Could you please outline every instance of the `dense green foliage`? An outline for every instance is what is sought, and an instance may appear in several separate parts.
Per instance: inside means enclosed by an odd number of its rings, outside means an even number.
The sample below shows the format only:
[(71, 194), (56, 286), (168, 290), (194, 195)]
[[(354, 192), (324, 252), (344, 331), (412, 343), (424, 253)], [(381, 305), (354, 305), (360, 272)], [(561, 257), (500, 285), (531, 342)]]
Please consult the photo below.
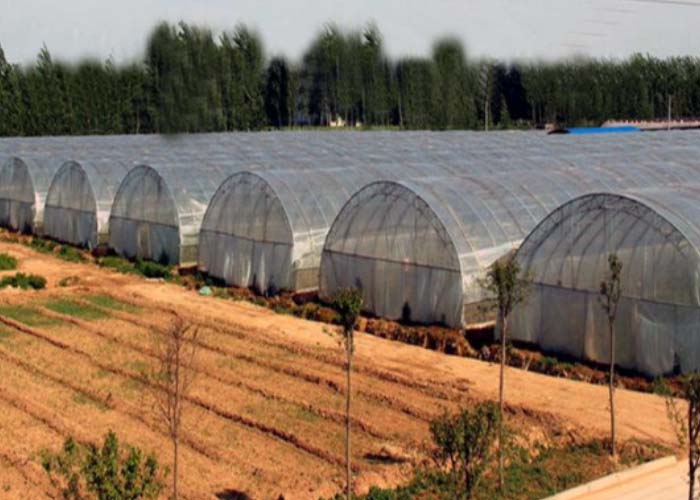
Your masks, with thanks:
[(44, 277), (32, 274), (16, 273), (16, 275), (3, 277), (0, 281), (0, 289), (8, 287), (19, 288), (23, 290), (33, 289), (38, 290), (45, 288), (46, 284), (46, 280)]
[(140, 449), (133, 447), (123, 451), (116, 436), (112, 431), (105, 436), (104, 444), (100, 447), (93, 445), (83, 445), (70, 438), (65, 441), (63, 448), (59, 453), (44, 452), (42, 459), (42, 464), (52, 483), (65, 500), (138, 500), (158, 497), (163, 488), (159, 464), (154, 456), (145, 456)]
[(208, 29), (181, 23), (175, 26), (163, 23), (153, 29), (142, 60), (126, 65), (90, 60), (71, 66), (55, 60), (44, 46), (33, 65), (26, 67), (8, 64), (0, 48), (0, 135), (99, 134), (251, 130), (302, 125), (324, 126), (340, 118), (349, 124), (416, 129), (450, 129), (483, 128), (488, 115), (490, 127), (532, 126), (554, 121), (569, 124), (597, 124), (607, 119), (643, 119), (666, 118), (668, 99), (672, 96), (674, 117), (700, 116), (700, 58), (691, 56), (662, 59), (638, 54), (626, 60), (577, 59), (551, 64), (540, 63), (508, 64), (470, 59), (459, 42), (449, 38), (437, 41), (430, 57), (407, 57), (392, 61), (386, 54), (380, 31), (371, 24), (361, 31), (345, 32), (333, 25), (326, 26), (312, 42), (297, 64), (280, 57), (267, 59), (261, 38), (243, 25), (217, 37)]
[(431, 434), (436, 447), (435, 457), (439, 470), (445, 473), (445, 484), (451, 487), (455, 498), (471, 499), (491, 461), (494, 446), (498, 433), (498, 426), (500, 415), (499, 406), (492, 402), (477, 403), (473, 408), (465, 408), (455, 415), (446, 414), (432, 421), (430, 425)]
[(0, 253), (0, 271), (11, 270), (16, 269), (17, 265), (17, 259), (8, 254), (4, 253)]

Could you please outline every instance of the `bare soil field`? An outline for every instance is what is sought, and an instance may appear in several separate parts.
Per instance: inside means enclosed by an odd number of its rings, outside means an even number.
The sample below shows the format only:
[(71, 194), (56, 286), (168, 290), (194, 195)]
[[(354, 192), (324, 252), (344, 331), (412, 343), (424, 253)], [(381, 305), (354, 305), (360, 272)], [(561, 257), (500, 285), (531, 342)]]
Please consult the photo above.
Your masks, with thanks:
[[(313, 499), (331, 496), (342, 489), (344, 466), (344, 387), (343, 354), (331, 326), (282, 315), (252, 304), (201, 296), (180, 286), (117, 273), (89, 264), (69, 263), (18, 244), (0, 242), (0, 250), (19, 259), (19, 271), (47, 277), (48, 288), (38, 292), (4, 289), (0, 296), (0, 498), (53, 498), (53, 493), (40, 465), (40, 451), (59, 448), (67, 436), (97, 443), (110, 428), (124, 441), (156, 453), (162, 464), (171, 461), (169, 441), (149, 404), (146, 373), (155, 362), (153, 338), (164, 331), (173, 311), (199, 328), (198, 354), (193, 368), (198, 375), (187, 403), (181, 461), (183, 499), (234, 499), (246, 494), (253, 498)], [(451, 356), (361, 333), (357, 335), (352, 428), (358, 491), (373, 485), (392, 486), (409, 479), (413, 467), (426, 459), (430, 420), (447, 410), (497, 396), (498, 367), (489, 363)], [(510, 368), (506, 373), (510, 421), (531, 444), (573, 443), (608, 435), (607, 388)], [(624, 440), (648, 440), (676, 449), (677, 443), (661, 397), (620, 389), (617, 399), (619, 436)], [(71, 286), (58, 286), (61, 279), (78, 277)]]

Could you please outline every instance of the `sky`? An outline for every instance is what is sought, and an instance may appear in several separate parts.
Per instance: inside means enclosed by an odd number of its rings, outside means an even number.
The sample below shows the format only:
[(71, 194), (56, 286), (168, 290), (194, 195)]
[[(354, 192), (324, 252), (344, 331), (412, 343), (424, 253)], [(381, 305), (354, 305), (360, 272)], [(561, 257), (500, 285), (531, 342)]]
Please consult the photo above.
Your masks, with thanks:
[(142, 56), (149, 31), (160, 20), (208, 25), (218, 33), (242, 22), (257, 30), (263, 37), (268, 53), (297, 59), (325, 23), (334, 22), (342, 27), (360, 29), (370, 21), (376, 22), (383, 34), (388, 53), (393, 57), (429, 55), (434, 40), (442, 36), (452, 35), (462, 39), (470, 56), (495, 58), (507, 61), (529, 59), (549, 60), (578, 55), (601, 57), (623, 57), (636, 52), (648, 53), (661, 57), (692, 54), (700, 56), (700, 0), (197, 0), (0, 0), (0, 42), (10, 63), (28, 63), (33, 61), (44, 42), (56, 59), (72, 61), (87, 57), (112, 58), (118, 62), (132, 61)]

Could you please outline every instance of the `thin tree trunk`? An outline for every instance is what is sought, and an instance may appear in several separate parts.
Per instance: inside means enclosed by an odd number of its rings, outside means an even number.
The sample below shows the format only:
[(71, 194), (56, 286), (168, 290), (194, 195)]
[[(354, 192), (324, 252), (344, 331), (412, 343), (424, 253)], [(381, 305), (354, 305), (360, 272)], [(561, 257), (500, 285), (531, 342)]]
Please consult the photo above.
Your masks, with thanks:
[(689, 453), (688, 457), (689, 469), (688, 473), (689, 479), (689, 489), (688, 500), (695, 500), (694, 495), (695, 477), (696, 467), (694, 454), (695, 448), (696, 423), (694, 417), (694, 404), (692, 400), (688, 402), (688, 448)]
[(181, 340), (178, 336), (176, 340), (175, 365), (174, 407), (172, 427), (173, 433), (173, 448), (174, 452), (173, 467), (173, 500), (178, 500), (178, 464), (179, 460), (178, 453), (179, 452), (178, 445), (179, 432), (180, 414), (180, 362)]
[(174, 453), (173, 466), (173, 500), (177, 500), (178, 496), (178, 470), (179, 440), (176, 435), (173, 440)]
[(348, 344), (347, 348), (347, 382), (346, 405), (346, 473), (347, 495), (347, 500), (351, 500), (352, 496), (352, 482), (351, 459), (351, 448), (350, 425), (351, 393), (351, 382), (352, 360), (352, 355), (351, 348)]
[(609, 386), (610, 412), (611, 426), (611, 454), (614, 458), (616, 455), (616, 439), (614, 393), (615, 359), (615, 331), (614, 324), (611, 319), (610, 324), (610, 363)]
[(504, 456), (503, 451), (504, 403), (504, 383), (506, 360), (506, 346), (507, 324), (507, 316), (501, 313), (501, 359), (500, 370), (499, 393), (499, 427), (498, 444), (499, 466), (499, 486), (501, 491), (503, 491), (504, 485)]

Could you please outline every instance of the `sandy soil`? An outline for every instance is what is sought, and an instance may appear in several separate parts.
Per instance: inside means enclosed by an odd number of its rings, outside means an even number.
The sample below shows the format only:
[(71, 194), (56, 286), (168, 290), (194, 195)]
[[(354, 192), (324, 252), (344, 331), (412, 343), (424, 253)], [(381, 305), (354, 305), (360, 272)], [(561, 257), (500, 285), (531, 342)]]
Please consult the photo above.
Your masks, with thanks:
[[(0, 341), (0, 498), (49, 498), (52, 493), (39, 464), (38, 452), (46, 448), (57, 449), (68, 435), (87, 441), (98, 441), (111, 428), (124, 440), (156, 453), (162, 462), (169, 462), (171, 453), (167, 438), (154, 412), (141, 374), (155, 364), (154, 338), (166, 327), (172, 310), (199, 327), (198, 353), (194, 368), (197, 380), (187, 401), (182, 457), (182, 486), (184, 498), (235, 498), (238, 491), (256, 498), (312, 499), (337, 493), (343, 485), (344, 379), (342, 352), (330, 326), (281, 315), (248, 303), (204, 297), (175, 285), (120, 274), (88, 264), (71, 264), (14, 243), (0, 243), (0, 250), (18, 257), (21, 271), (39, 274), (48, 278), (48, 289), (40, 292), (0, 291), (0, 308), (21, 305), (34, 308), (41, 321), (31, 325), (16, 322), (0, 312), (0, 328), (10, 333)], [(422, 447), (428, 441), (428, 422), (438, 414), (497, 394), (498, 366), (445, 355), (359, 333), (354, 380), (353, 457), (360, 491), (371, 484), (392, 485), (406, 479), (412, 464), (376, 458), (388, 455), (417, 462), (426, 459)], [(607, 388), (508, 368), (507, 391), (511, 421), (535, 439), (581, 440), (608, 434)], [(621, 390), (617, 397), (619, 433), (622, 439), (641, 438), (676, 447), (676, 438), (667, 418), (663, 398)], [(102, 310), (102, 318), (80, 319), (50, 310), (52, 301), (69, 296), (80, 304), (97, 294), (110, 296), (139, 309)], [(78, 285), (58, 288), (59, 280), (77, 275)]]

